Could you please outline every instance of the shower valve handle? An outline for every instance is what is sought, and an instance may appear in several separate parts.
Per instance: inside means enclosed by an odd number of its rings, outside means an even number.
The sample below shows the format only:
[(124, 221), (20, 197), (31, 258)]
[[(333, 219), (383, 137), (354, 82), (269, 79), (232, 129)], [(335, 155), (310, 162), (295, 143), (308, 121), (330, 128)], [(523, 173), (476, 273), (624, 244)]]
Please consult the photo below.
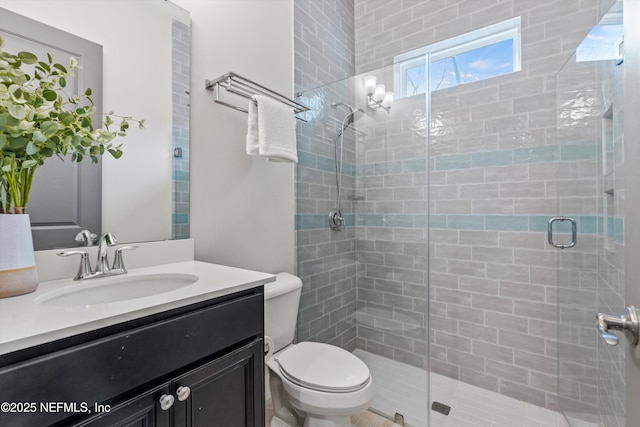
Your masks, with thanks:
[(342, 231), (345, 225), (345, 219), (341, 216), (341, 212), (338, 210), (332, 210), (329, 215), (329, 222), (331, 229), (338, 231)]
[(627, 331), (629, 334), (629, 338), (632, 345), (637, 345), (639, 336), (640, 325), (639, 318), (639, 312), (635, 307), (631, 306), (626, 308), (623, 314), (618, 316), (602, 313), (597, 313), (597, 323), (599, 332), (601, 336), (607, 344), (614, 346), (619, 343), (619, 337), (613, 333), (609, 332), (611, 329)]

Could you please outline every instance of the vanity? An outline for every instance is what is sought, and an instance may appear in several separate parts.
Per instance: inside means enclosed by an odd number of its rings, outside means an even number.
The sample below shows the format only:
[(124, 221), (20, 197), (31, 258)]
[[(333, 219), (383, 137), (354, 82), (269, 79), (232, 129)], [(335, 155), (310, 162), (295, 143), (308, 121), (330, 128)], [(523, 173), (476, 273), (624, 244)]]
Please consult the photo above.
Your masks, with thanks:
[[(36, 255), (41, 284), (35, 293), (0, 300), (0, 426), (182, 426), (187, 425), (264, 426), (263, 323), (263, 285), (275, 279), (273, 275), (194, 261), (192, 245), (168, 256), (164, 246), (150, 255), (152, 246), (169, 244), (168, 239), (189, 237), (189, 84), (190, 13), (169, 1), (141, 0), (112, 7), (112, 2), (61, 2), (8, 0), (2, 1), (0, 32), (8, 51), (28, 50), (39, 55), (52, 54), (56, 61), (66, 65), (72, 54), (79, 62), (78, 77), (66, 85), (81, 95), (89, 86), (98, 108), (147, 120), (149, 127), (126, 142), (122, 159), (103, 158), (99, 165), (71, 162), (46, 162), (58, 168), (50, 175), (40, 168), (29, 207), (31, 218), (38, 226), (34, 234), (37, 252), (73, 245), (73, 235), (85, 228), (101, 235), (103, 228), (114, 232), (122, 242), (140, 242), (141, 249), (127, 255), (127, 266), (138, 265), (126, 275), (73, 282), (79, 259), (53, 257), (50, 267), (58, 272), (53, 276), (41, 269)], [(180, 192), (179, 203), (173, 203), (173, 192)], [(182, 240), (173, 240), (171, 245), (182, 245)], [(140, 34), (140, 22), (144, 22), (144, 34)], [(149, 258), (137, 263), (136, 257)]]
[[(263, 285), (276, 279), (273, 275), (195, 261), (188, 261), (132, 270), (127, 274), (114, 279), (107, 278), (78, 283), (68, 279), (43, 282), (35, 293), (0, 301), (0, 426), (44, 426), (53, 425), (76, 426), (264, 426), (263, 317)], [(130, 297), (126, 290), (128, 285), (142, 289), (147, 295)], [(143, 290), (152, 281), (158, 282), (161, 293)], [(91, 304), (82, 304), (82, 298), (89, 298)], [(117, 292), (102, 292), (108, 287)]]

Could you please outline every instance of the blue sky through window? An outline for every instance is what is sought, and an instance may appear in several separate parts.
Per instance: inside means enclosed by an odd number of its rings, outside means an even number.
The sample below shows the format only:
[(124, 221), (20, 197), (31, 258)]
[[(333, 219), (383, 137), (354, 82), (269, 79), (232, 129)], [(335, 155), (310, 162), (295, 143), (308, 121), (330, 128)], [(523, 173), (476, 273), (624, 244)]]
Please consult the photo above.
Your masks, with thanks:
[[(509, 73), (514, 72), (513, 39), (503, 41), (442, 59), (431, 63), (430, 74), (430, 87), (432, 91), (481, 80)], [(425, 93), (427, 89), (426, 76), (426, 64), (422, 64), (406, 70), (406, 94), (411, 95)]]
[[(521, 18), (517, 16), (507, 20), (441, 41), (395, 56), (394, 78), (398, 85), (396, 91), (400, 97), (410, 96), (482, 80), (519, 71), (521, 67), (521, 44), (520, 39)], [(427, 58), (432, 62), (427, 65)]]
[(580, 62), (589, 61), (609, 60), (619, 58), (619, 45), (622, 41), (623, 37), (623, 24), (613, 24), (611, 25), (599, 25), (594, 27), (576, 50), (576, 61)]
[(430, 84), (431, 90), (436, 90), (490, 78), (513, 72), (514, 68), (513, 63), (513, 39), (508, 39), (503, 41), (466, 52), (431, 63), (430, 78)]

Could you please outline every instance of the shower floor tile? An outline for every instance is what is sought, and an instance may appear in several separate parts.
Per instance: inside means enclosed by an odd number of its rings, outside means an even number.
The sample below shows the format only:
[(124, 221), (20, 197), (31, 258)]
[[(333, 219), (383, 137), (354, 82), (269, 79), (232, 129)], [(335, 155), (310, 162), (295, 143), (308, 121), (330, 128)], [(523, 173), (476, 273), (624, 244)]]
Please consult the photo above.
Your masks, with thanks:
[[(350, 418), (354, 427), (401, 427), (385, 418), (369, 411), (366, 411)], [(273, 416), (273, 412), (271, 400), (266, 401), (266, 410), (265, 427), (271, 427), (271, 420)]]
[[(436, 401), (450, 406), (451, 410), (448, 416), (431, 411), (431, 427), (570, 427), (561, 414), (436, 374), (431, 374), (431, 402)], [(376, 395), (372, 404), (372, 410), (381, 414), (388, 418), (392, 418), (396, 412), (404, 415), (405, 425), (417, 427), (427, 427), (426, 371), (357, 349), (354, 353), (368, 365), (375, 381)], [(585, 423), (584, 427), (591, 427)]]

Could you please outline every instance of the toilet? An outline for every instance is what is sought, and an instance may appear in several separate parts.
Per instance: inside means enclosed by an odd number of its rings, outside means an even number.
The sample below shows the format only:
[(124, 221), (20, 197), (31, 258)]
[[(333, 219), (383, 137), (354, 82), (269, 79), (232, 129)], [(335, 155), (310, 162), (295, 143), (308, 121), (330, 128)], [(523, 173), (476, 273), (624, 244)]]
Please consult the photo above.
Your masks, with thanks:
[(346, 350), (329, 344), (312, 342), (293, 343), (302, 285), (300, 278), (287, 273), (277, 273), (275, 282), (267, 283), (264, 287), (265, 345), (265, 362), (269, 376), (269, 385), (274, 411), (274, 416), (271, 422), (271, 427), (351, 427), (350, 416), (360, 413), (368, 408), (374, 395), (374, 387), (368, 367), (362, 360)]

